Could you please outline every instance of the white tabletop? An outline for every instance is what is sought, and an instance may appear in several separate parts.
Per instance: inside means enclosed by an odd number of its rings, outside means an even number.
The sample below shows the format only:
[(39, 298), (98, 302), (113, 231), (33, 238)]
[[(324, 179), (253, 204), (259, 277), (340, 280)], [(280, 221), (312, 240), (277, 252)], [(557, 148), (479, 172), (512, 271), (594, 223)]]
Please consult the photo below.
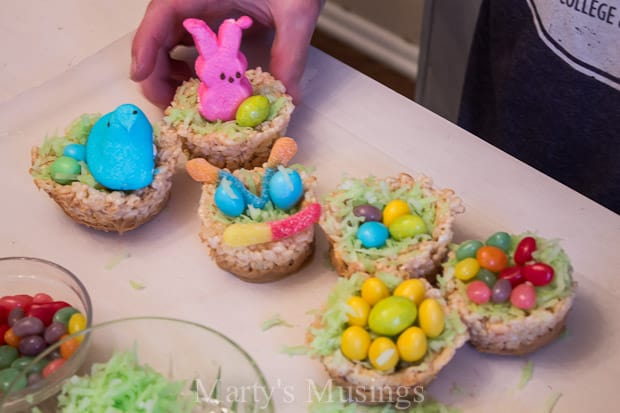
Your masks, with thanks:
[[(285, 280), (265, 285), (248, 285), (216, 267), (198, 240), (199, 222), (196, 212), (201, 187), (182, 173), (176, 175), (170, 204), (154, 221), (121, 237), (87, 229), (70, 221), (45, 194), (37, 191), (28, 173), (30, 147), (41, 143), (46, 134), (62, 129), (68, 122), (83, 112), (108, 112), (122, 102), (136, 102), (154, 122), (162, 113), (147, 102), (128, 78), (130, 35), (123, 36), (137, 24), (140, 13), (134, 13), (131, 19), (108, 2), (89, 2), (94, 18), (87, 26), (94, 36), (85, 36), (74, 1), (64, 0), (53, 6), (48, 2), (38, 2), (39, 21), (50, 20), (26, 31), (23, 16), (4, 13), (0, 16), (1, 39), (21, 37), (22, 45), (9, 47), (10, 61), (2, 64), (0, 106), (0, 168), (2, 199), (0, 206), (0, 256), (34, 256), (53, 260), (75, 272), (85, 283), (94, 302), (95, 322), (131, 315), (160, 315), (188, 319), (216, 328), (243, 346), (257, 361), (273, 388), (276, 407), (281, 412), (304, 411), (308, 396), (308, 380), (324, 383), (328, 379), (319, 363), (302, 356), (290, 357), (279, 352), (283, 346), (301, 344), (311, 317), (305, 312), (322, 305), (337, 276), (325, 264), (326, 242), (319, 230), (317, 250), (310, 265)], [(438, 185), (453, 188), (463, 199), (468, 210), (456, 220), (456, 240), (483, 238), (499, 229), (514, 232), (533, 230), (543, 236), (559, 238), (572, 259), (579, 285), (578, 298), (568, 321), (569, 336), (525, 358), (489, 357), (464, 346), (428, 389), (433, 396), (466, 412), (496, 412), (498, 402), (506, 412), (542, 411), (548, 397), (561, 393), (555, 412), (607, 411), (611, 401), (618, 401), (616, 386), (620, 377), (620, 357), (616, 349), (620, 343), (620, 282), (616, 274), (620, 259), (615, 247), (620, 239), (620, 217), (509, 156), (361, 74), (318, 51), (312, 49), (305, 76), (304, 101), (295, 111), (288, 133), (301, 145), (296, 161), (317, 167), (320, 195), (332, 190), (342, 176), (392, 175), (402, 171), (430, 175)], [(296, 327), (261, 331), (260, 324), (278, 312)], [(532, 381), (522, 391), (517, 388), (525, 361), (535, 362)], [(130, 256), (111, 269), (105, 267), (114, 257), (127, 252)], [(14, 83), (14, 74), (32, 73), (32, 82)], [(281, 385), (294, 389), (295, 400), (289, 404)], [(130, 286), (130, 279), (141, 282), (146, 288), (138, 291)], [(33, 70), (33, 55), (42, 60)], [(104, 8), (117, 17), (107, 20)], [(58, 30), (54, 20), (62, 21), (62, 30)]]

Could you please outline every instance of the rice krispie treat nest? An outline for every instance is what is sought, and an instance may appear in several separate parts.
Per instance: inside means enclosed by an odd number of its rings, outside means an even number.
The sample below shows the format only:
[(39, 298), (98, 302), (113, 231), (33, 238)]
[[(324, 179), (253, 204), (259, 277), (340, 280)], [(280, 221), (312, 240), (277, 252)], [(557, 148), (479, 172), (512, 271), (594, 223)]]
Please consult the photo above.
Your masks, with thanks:
[(173, 173), (182, 153), (179, 145), (174, 136), (161, 136), (155, 129), (154, 144), (157, 149), (155, 164), (157, 172), (149, 186), (133, 191), (111, 191), (98, 184), (90, 173), (86, 164), (82, 162), (81, 172), (72, 183), (63, 185), (56, 182), (50, 177), (50, 168), (54, 161), (63, 154), (64, 147), (71, 144), (84, 144), (95, 122), (100, 118), (99, 114), (83, 115), (68, 126), (63, 135), (48, 137), (41, 147), (33, 147), (31, 153), (31, 167), (29, 171), (37, 188), (46, 192), (63, 210), (69, 217), (86, 226), (103, 231), (123, 233), (137, 228), (151, 219), (164, 208), (170, 196)]
[(270, 111), (266, 120), (254, 128), (239, 126), (234, 120), (210, 122), (203, 118), (199, 111), (197, 94), (200, 81), (195, 78), (185, 82), (177, 89), (174, 99), (166, 110), (161, 135), (167, 137), (179, 137), (188, 158), (203, 157), (215, 166), (232, 170), (241, 168), (250, 169), (261, 166), (266, 161), (275, 140), (285, 134), (293, 111), (294, 105), (283, 84), (267, 72), (259, 68), (247, 70), (246, 75), (252, 86), (254, 95), (262, 95), (268, 97), (270, 104)]
[[(424, 279), (404, 280), (393, 274), (379, 272), (375, 275), (388, 287), (389, 295), (370, 306), (367, 325), (361, 327), (369, 332), (371, 341), (367, 358), (362, 355), (355, 360), (346, 355), (348, 345), (345, 341), (347, 332), (362, 325), (359, 319), (360, 309), (353, 300), (366, 299), (365, 280), (377, 281), (374, 277), (359, 272), (346, 279), (341, 277), (327, 299), (327, 303), (308, 330), (307, 339), (310, 355), (319, 358), (334, 383), (345, 389), (351, 401), (367, 404), (397, 403), (401, 401), (414, 399), (437, 375), (452, 358), (457, 350), (468, 340), (467, 330), (456, 312), (448, 307), (439, 290), (433, 287)], [(411, 299), (416, 302), (417, 314), (415, 321), (401, 333), (387, 337), (374, 331), (372, 323), (373, 311), (383, 312), (384, 319), (394, 314), (393, 320), (383, 320), (383, 324), (398, 323), (397, 318), (407, 317), (387, 307), (379, 308), (385, 300), (390, 300), (397, 296), (401, 299)], [(373, 349), (374, 343), (387, 338), (396, 343), (400, 360), (387, 366), (380, 366), (390, 358), (388, 353), (392, 351), (389, 347), (373, 359)], [(407, 361), (405, 354), (417, 351), (416, 346), (420, 346), (420, 338), (400, 340), (413, 329), (418, 335), (428, 333), (430, 337), (423, 339), (423, 352), (417, 354), (414, 361)], [(423, 285), (422, 290), (417, 292), (418, 297), (413, 297), (399, 287), (412, 282)], [(440, 330), (435, 329), (439, 317), (443, 325)], [(363, 346), (355, 341), (352, 347), (356, 350)], [(433, 314), (429, 312), (429, 307), (434, 307)], [(431, 300), (433, 305), (427, 305)]]
[[(426, 277), (432, 282), (447, 254), (453, 235), (452, 225), (457, 214), (464, 212), (464, 207), (452, 189), (439, 189), (433, 186), (431, 178), (425, 176), (413, 177), (402, 172), (399, 176), (383, 178), (370, 177), (363, 179), (347, 178), (336, 189), (325, 198), (320, 224), (327, 236), (330, 246), (330, 258), (339, 275), (347, 277), (358, 271), (371, 273), (382, 271), (394, 273), (404, 278)], [(385, 222), (386, 209), (393, 200), (407, 206), (410, 211), (401, 211), (401, 215), (417, 214), (417, 219), (425, 228), (424, 232), (398, 239), (390, 235), (381, 247), (365, 247), (359, 238), (359, 231), (365, 220), (363, 216), (356, 215), (356, 207), (371, 206), (379, 211), (383, 210), (383, 222)], [(382, 221), (380, 211), (378, 221)]]
[[(559, 245), (558, 240), (548, 240), (529, 233), (511, 236), (506, 255), (508, 260), (503, 269), (494, 273), (483, 266), (470, 270), (465, 267), (471, 264), (475, 265), (474, 260), (489, 260), (479, 253), (477, 258), (471, 256), (463, 258), (464, 254), (455, 246), (449, 257), (439, 281), (449, 306), (459, 313), (471, 336), (471, 343), (478, 351), (506, 355), (522, 355), (532, 352), (556, 339), (564, 330), (567, 316), (573, 304), (577, 285), (572, 278), (572, 267), (566, 254)], [(515, 264), (515, 251), (519, 251), (528, 240), (537, 246), (526, 263), (520, 257)], [(496, 248), (492, 245), (483, 245), (487, 248)], [(553, 275), (548, 274), (550, 267)]]

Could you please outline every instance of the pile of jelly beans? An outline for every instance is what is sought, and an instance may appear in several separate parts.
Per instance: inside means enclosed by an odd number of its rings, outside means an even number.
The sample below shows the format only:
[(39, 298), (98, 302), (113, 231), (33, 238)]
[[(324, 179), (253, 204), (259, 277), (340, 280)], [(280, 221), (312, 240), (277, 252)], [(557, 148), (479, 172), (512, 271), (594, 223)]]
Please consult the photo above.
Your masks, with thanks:
[(424, 282), (419, 279), (405, 280), (396, 287), (392, 293), (380, 278), (372, 277), (366, 279), (362, 285), (360, 295), (351, 296), (348, 300), (347, 317), (348, 325), (341, 337), (341, 351), (349, 359), (355, 361), (368, 360), (374, 369), (381, 371), (387, 371), (395, 368), (400, 361), (415, 362), (422, 360), (427, 352), (427, 339), (437, 337), (443, 332), (445, 325), (443, 309), (437, 300), (425, 297), (426, 289)]
[(365, 248), (379, 248), (384, 246), (388, 238), (390, 237), (398, 241), (422, 234), (428, 233), (426, 225), (422, 218), (412, 212), (407, 202), (400, 199), (396, 199), (389, 202), (382, 211), (378, 208), (369, 204), (360, 205), (354, 208), (353, 212), (355, 216), (362, 217), (364, 221), (360, 226), (357, 232), (357, 238)]
[[(86, 318), (76, 309), (64, 301), (55, 301), (49, 294), (39, 293), (33, 296), (24, 294), (0, 297), (0, 393), (8, 391), (12, 384), (26, 367), (30, 365), (34, 358), (51, 345), (71, 334), (84, 330), (86, 326)], [(20, 390), (25, 387), (36, 383), (54, 373), (66, 360), (70, 358), (80, 345), (81, 337), (68, 340), (62, 343), (58, 351), (53, 352), (46, 358), (35, 365), (31, 365), (28, 375), (22, 376), (24, 380), (14, 384), (12, 390)]]
[(545, 263), (535, 261), (532, 256), (537, 247), (535, 238), (528, 236), (522, 239), (516, 246), (512, 259), (508, 256), (512, 246), (512, 239), (510, 235), (504, 232), (497, 232), (488, 238), (485, 244), (476, 240), (467, 241), (460, 245), (456, 251), (457, 262), (454, 269), (454, 276), (467, 284), (466, 291), (469, 300), (477, 304), (510, 302), (514, 307), (526, 310), (533, 309), (536, 304), (536, 287), (548, 285), (554, 278), (554, 268)]

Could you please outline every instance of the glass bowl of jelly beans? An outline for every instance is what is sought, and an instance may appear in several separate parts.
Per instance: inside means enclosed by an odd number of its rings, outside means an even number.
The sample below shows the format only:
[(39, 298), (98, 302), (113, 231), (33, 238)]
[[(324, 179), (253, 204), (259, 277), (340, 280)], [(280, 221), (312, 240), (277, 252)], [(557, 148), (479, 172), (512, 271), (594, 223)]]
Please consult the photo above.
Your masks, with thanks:
[(0, 258), (0, 398), (3, 402), (0, 411), (8, 413), (22, 411), (28, 408), (30, 401), (39, 401), (49, 398), (60, 389), (63, 379), (72, 375), (83, 362), (88, 341), (71, 342), (41, 358), (36, 365), (31, 363), (40, 355), (70, 335), (87, 329), (92, 319), (92, 308), (89, 294), (80, 280), (68, 270), (52, 262), (37, 258), (21, 257)]
[[(244, 349), (227, 337), (213, 329), (190, 321), (161, 317), (132, 317), (98, 323), (63, 340), (89, 338), (90, 342), (85, 360), (74, 376), (65, 380), (59, 394), (41, 403), (34, 403), (41, 413), (82, 411), (87, 412), (119, 411), (124, 412), (148, 411), (197, 413), (202, 412), (218, 413), (229, 412), (273, 412), (274, 408), (269, 393), (268, 383), (254, 360)], [(63, 347), (62, 340), (48, 348), (34, 359), (34, 363)]]

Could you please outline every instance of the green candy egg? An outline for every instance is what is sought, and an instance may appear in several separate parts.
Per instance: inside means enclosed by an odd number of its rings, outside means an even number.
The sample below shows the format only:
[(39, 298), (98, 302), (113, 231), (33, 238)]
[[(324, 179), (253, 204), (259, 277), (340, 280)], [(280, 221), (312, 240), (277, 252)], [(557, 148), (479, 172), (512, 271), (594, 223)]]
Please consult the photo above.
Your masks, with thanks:
[(79, 175), (81, 171), (81, 167), (77, 160), (67, 156), (61, 156), (55, 160), (52, 164), (50, 168), (50, 175), (53, 180), (58, 183), (63, 185), (68, 184), (76, 180), (72, 176)]
[(417, 308), (413, 301), (407, 298), (398, 296), (391, 296), (381, 300), (374, 305), (369, 314), (368, 323), (369, 328), (375, 333), (380, 335), (391, 336), (397, 335), (413, 324), (417, 315)]
[[(7, 368), (0, 371), (0, 392), (6, 392), (10, 390), (12, 392), (21, 390), (25, 388), (27, 384), (27, 380), (24, 374), (20, 376), (21, 371), (13, 368)], [(15, 380), (19, 377), (21, 378), (17, 381)]]
[(475, 240), (470, 240), (461, 244), (456, 251), (456, 257), (459, 262), (466, 258), (475, 258), (477, 252), (479, 248), (483, 246), (482, 242)]
[(58, 322), (67, 325), (71, 316), (79, 312), (78, 310), (72, 307), (64, 307), (56, 312), (53, 317), (53, 322)]
[(497, 232), (490, 236), (486, 241), (486, 245), (498, 247), (507, 253), (510, 249), (512, 242), (512, 240), (509, 234), (505, 232)]
[(402, 215), (392, 221), (389, 226), (389, 230), (391, 237), (398, 241), (408, 238), (427, 233), (427, 228), (425, 223), (421, 217), (411, 214), (405, 214), (407, 215)]
[(269, 116), (270, 108), (270, 103), (267, 97), (260, 95), (255, 95), (244, 100), (238, 108), (236, 114), (236, 121), (238, 125), (245, 127), (254, 127), (260, 124)]

